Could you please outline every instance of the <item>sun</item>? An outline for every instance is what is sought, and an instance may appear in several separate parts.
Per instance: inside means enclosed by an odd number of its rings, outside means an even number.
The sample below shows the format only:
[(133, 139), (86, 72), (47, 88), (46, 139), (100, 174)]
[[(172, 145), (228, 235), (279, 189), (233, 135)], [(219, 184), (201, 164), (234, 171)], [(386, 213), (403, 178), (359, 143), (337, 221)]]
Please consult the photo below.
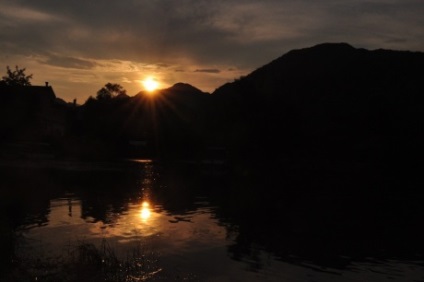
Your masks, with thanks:
[(142, 82), (143, 85), (146, 91), (147, 90), (148, 92), (152, 92), (158, 89), (159, 85), (158, 81), (155, 78), (151, 77), (146, 77)]

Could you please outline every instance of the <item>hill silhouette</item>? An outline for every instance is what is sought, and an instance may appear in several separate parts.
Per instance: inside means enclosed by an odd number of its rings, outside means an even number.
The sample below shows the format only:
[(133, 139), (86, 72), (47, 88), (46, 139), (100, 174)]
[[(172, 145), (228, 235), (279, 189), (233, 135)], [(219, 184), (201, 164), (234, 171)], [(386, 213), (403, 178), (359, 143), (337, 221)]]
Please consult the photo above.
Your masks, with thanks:
[[(68, 144), (73, 152), (79, 152), (84, 156), (97, 158), (144, 157), (167, 159), (172, 158), (194, 158), (202, 144), (203, 129), (201, 124), (205, 122), (201, 114), (211, 96), (188, 84), (178, 83), (171, 87), (154, 91), (153, 93), (142, 91), (134, 96), (121, 95), (112, 99), (102, 100), (90, 99), (78, 109), (78, 120), (75, 127), (75, 131), (72, 136), (78, 135), (80, 137)], [(64, 149), (65, 153), (71, 149)], [(82, 152), (81, 148), (85, 148)]]
[(257, 69), (245, 77), (222, 86), (212, 93), (222, 118), (217, 122), (225, 125), (221, 134), (235, 136), (230, 145), (234, 147), (239, 146), (239, 156), (256, 154), (260, 157), (277, 161), (286, 159), (311, 161), (322, 160), (357, 162), (391, 165), (417, 165), (423, 157), (423, 125), (424, 87), (423, 82), (424, 53), (419, 52), (384, 50), (368, 50), (355, 48), (345, 43), (325, 43), (311, 47), (292, 51)]
[[(246, 76), (218, 88), (212, 93), (206, 93), (187, 83), (178, 83), (166, 89), (159, 90), (153, 95), (143, 91), (134, 96), (123, 95), (105, 100), (90, 99), (83, 105), (61, 105), (52, 102), (50, 106), (38, 109), (31, 107), (34, 116), (42, 117), (43, 127), (47, 127), (49, 120), (54, 120), (56, 128), (61, 128), (61, 134), (53, 138), (39, 134), (48, 131), (32, 130), (39, 133), (36, 141), (43, 140), (54, 142), (58, 157), (97, 158), (148, 157), (179, 159), (200, 158), (209, 147), (226, 148), (227, 158), (238, 165), (251, 161), (265, 160), (277, 164), (321, 165), (325, 163), (340, 163), (394, 166), (418, 166), (424, 155), (422, 146), (424, 135), (423, 86), (424, 52), (385, 50), (368, 50), (354, 47), (346, 43), (325, 43), (310, 47), (291, 51), (257, 69)], [(9, 89), (1, 88), (3, 112), (3, 140), (28, 141), (34, 141), (31, 134), (19, 134), (25, 124), (19, 123), (19, 128), (11, 128), (6, 113), (13, 113), (15, 108), (21, 111), (25, 102), (14, 99), (11, 104)], [(60, 125), (50, 112), (57, 116), (62, 112)], [(32, 96), (43, 95), (35, 93), (36, 87), (32, 87)], [(14, 132), (10, 137), (7, 132)]]

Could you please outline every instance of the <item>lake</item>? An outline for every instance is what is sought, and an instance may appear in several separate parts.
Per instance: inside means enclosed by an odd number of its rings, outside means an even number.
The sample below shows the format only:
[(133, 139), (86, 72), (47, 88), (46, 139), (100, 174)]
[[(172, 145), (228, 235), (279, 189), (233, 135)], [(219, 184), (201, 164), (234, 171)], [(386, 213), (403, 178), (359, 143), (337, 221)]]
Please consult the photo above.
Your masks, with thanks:
[[(66, 274), (68, 281), (98, 281), (70, 271), (83, 269), (91, 273), (95, 269), (109, 277), (110, 281), (382, 281), (424, 281), (423, 232), (420, 227), (424, 221), (423, 194), (419, 180), (406, 175), (396, 176), (366, 170), (344, 171), (290, 168), (269, 166), (265, 163), (254, 163), (247, 168), (233, 168), (227, 171), (219, 167), (205, 167), (189, 162), (164, 163), (151, 160), (127, 160), (118, 162), (84, 162), (70, 161), (10, 162), (1, 164), (1, 216), (2, 278), (6, 281), (53, 281)], [(95, 268), (83, 268), (95, 263)], [(76, 268), (78, 261), (84, 263)]]

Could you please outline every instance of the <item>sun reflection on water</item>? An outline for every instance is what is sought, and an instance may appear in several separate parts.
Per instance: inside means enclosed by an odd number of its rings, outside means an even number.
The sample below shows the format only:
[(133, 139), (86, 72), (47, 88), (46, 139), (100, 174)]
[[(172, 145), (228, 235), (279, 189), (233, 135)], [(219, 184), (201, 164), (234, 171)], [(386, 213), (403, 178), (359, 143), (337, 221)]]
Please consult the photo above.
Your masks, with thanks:
[(150, 218), (151, 214), (150, 206), (148, 202), (146, 201), (145, 200), (142, 204), (141, 210), (140, 212), (140, 216), (143, 222), (145, 222)]

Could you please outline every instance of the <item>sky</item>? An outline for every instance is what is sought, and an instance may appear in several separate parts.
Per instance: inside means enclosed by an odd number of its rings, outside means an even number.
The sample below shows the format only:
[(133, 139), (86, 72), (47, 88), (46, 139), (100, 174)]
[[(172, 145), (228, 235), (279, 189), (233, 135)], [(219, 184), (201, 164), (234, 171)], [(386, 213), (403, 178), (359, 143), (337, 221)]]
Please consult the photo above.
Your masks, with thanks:
[(128, 95), (133, 96), (143, 89), (142, 81), (148, 77), (153, 77), (163, 89), (179, 82), (189, 83), (203, 91), (211, 93), (219, 86), (245, 75), (294, 49), (306, 48), (325, 42), (345, 42), (357, 48), (424, 51), (424, 0), (261, 0), (90, 0), (83, 1), (65, 0), (0, 0), (0, 76), (6, 75), (7, 66), (25, 68), (26, 75), (33, 74), (32, 85), (44, 85), (46, 81), (52, 86), (56, 96), (70, 102), (77, 98), (77, 104), (83, 104), (89, 96), (93, 96), (107, 83), (117, 83), (124, 87)]

